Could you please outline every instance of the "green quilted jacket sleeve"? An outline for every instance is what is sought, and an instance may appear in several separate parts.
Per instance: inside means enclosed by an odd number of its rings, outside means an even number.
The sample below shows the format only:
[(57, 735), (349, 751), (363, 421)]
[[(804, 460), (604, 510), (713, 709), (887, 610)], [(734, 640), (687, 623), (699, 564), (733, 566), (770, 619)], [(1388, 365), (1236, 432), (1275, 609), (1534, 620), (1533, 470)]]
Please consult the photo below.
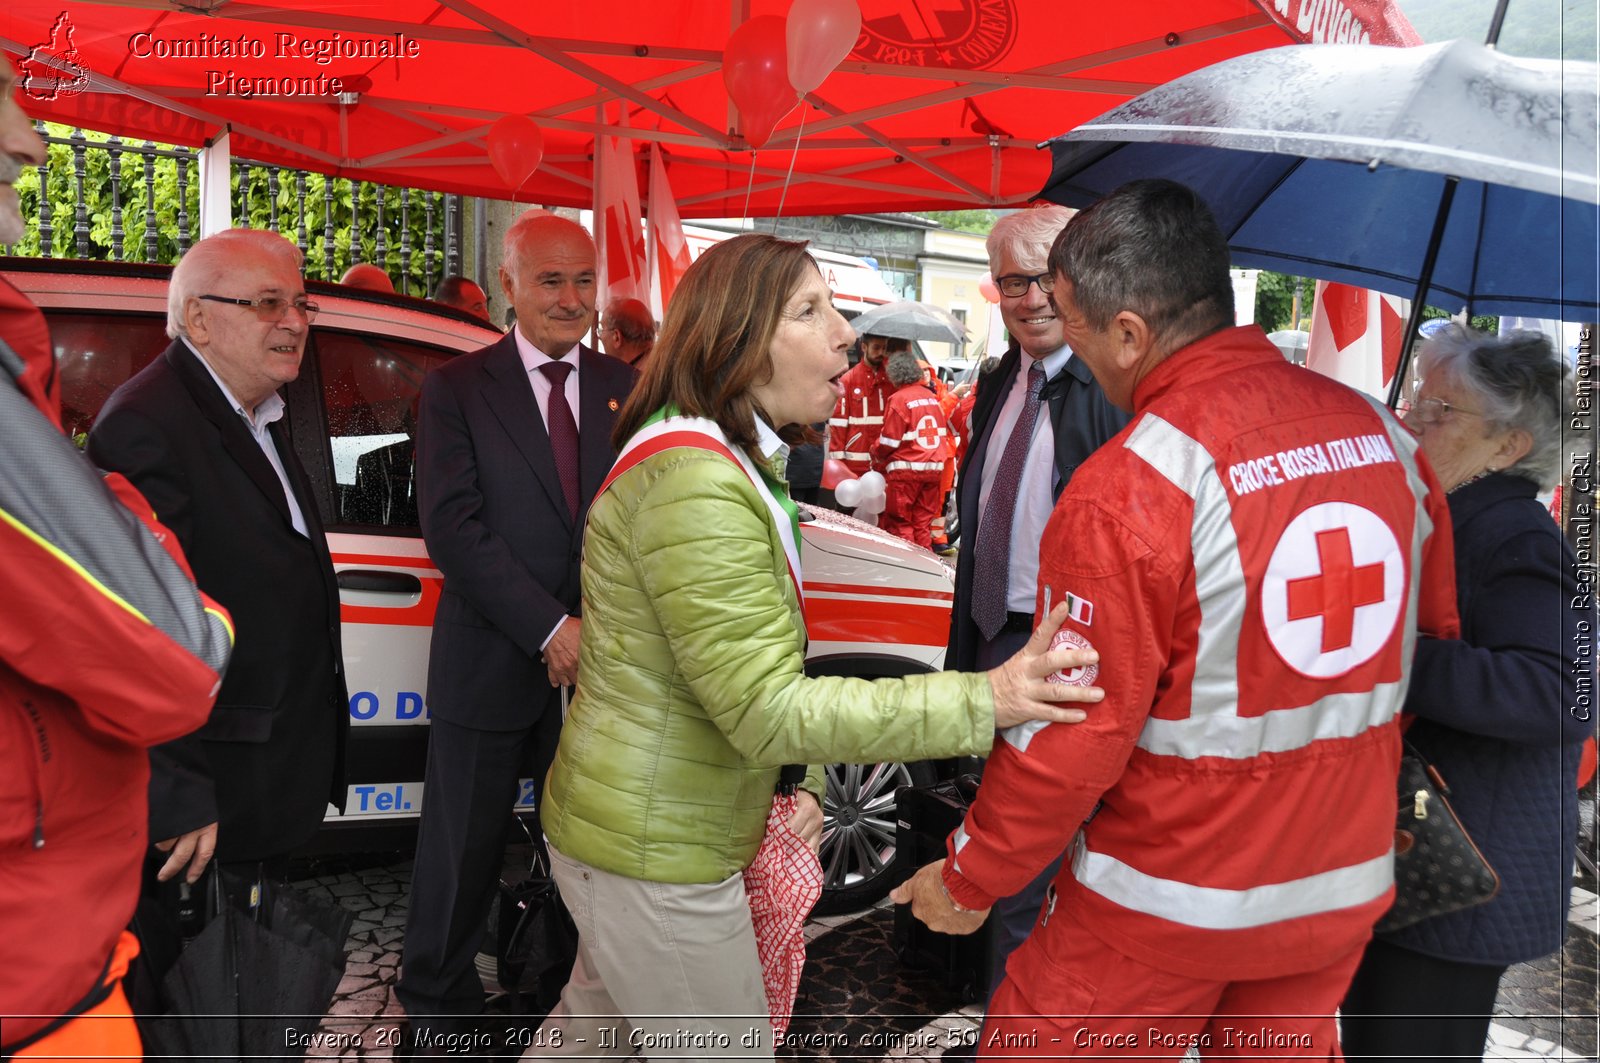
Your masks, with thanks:
[(993, 733), (993, 705), (986, 678), (946, 673), (903, 680), (863, 680), (845, 677), (806, 678), (787, 575), (775, 580), (774, 537), (766, 509), (744, 474), (725, 460), (696, 454), (667, 470), (637, 512), (634, 557), (681, 676), (712, 721), (747, 763), (762, 766), (833, 761), (911, 760), (988, 751)]

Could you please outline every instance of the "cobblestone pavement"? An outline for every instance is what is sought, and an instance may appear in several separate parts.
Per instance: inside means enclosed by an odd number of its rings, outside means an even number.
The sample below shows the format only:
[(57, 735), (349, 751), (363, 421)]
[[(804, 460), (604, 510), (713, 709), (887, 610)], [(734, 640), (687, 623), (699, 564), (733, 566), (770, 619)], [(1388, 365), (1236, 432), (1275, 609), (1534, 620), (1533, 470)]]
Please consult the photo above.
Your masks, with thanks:
[[(972, 1042), (981, 1023), (981, 1010), (963, 1006), (957, 991), (928, 972), (910, 969), (900, 961), (891, 944), (892, 910), (881, 907), (862, 914), (813, 920), (806, 930), (812, 945), (788, 1046), (779, 1053), (790, 1058), (935, 1060), (950, 1046)], [(333, 899), (356, 913), (345, 976), (308, 1059), (393, 1059), (402, 1010), (393, 995), (408, 900), (411, 859), (379, 854), (322, 858), (304, 865), (297, 886)], [(1591, 891), (1574, 889), (1569, 939), (1562, 955), (1512, 968), (1503, 981), (1486, 1060), (1595, 1060), (1597, 1009), (1596, 941), (1600, 928), (1600, 905)], [(495, 1045), (529, 1035), (538, 1024), (508, 1013), (502, 997), (483, 1028)]]

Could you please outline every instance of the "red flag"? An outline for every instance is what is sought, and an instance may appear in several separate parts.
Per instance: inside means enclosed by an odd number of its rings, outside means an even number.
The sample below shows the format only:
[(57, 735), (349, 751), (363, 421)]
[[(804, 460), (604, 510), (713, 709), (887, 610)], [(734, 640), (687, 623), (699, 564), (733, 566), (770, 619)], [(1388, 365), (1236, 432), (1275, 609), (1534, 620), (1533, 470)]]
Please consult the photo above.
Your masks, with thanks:
[(1401, 298), (1343, 284), (1318, 280), (1307, 349), (1307, 367), (1374, 396), (1384, 398), (1397, 367), (1402, 344), (1407, 301)]
[(630, 298), (645, 299), (648, 293), (645, 242), (643, 232), (636, 170), (630, 139), (625, 149), (620, 139), (601, 135), (595, 140), (600, 173), (596, 186), (595, 224), (600, 282), (599, 305), (603, 307), (614, 300)]
[(651, 294), (650, 306), (657, 321), (664, 319), (664, 311), (679, 280), (690, 264), (690, 253), (675, 200), (671, 191), (659, 146), (652, 143), (648, 192), (649, 247)]

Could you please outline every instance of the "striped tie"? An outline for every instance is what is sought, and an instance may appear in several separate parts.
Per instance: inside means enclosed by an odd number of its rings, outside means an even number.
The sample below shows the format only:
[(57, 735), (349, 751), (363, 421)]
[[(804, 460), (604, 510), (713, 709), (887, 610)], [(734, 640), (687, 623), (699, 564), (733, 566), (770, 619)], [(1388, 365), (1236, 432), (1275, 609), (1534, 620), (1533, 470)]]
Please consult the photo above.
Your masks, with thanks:
[(570, 515), (576, 520), (580, 506), (578, 431), (575, 418), (565, 393), (565, 382), (573, 367), (569, 362), (549, 361), (538, 367), (551, 382), (546, 427)]

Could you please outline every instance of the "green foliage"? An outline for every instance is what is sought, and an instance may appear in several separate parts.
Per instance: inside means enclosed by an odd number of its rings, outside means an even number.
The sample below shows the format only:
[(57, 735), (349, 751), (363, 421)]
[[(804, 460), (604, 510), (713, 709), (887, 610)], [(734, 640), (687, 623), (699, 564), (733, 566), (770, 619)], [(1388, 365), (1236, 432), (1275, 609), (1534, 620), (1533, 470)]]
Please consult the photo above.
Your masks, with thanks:
[(1309, 321), (1315, 284), (1311, 279), (1286, 275), (1269, 271), (1261, 271), (1258, 276), (1255, 310), (1255, 320), (1266, 333), (1297, 327), (1293, 320), (1295, 293), (1300, 292), (1300, 313), (1302, 322)]
[[(305, 276), (335, 281), (356, 260), (381, 264), (394, 280), (399, 291), (426, 296), (428, 279), (436, 282), (444, 271), (445, 196), (440, 193), (402, 189), (253, 165), (246, 170), (242, 210), (239, 169), (230, 176), (230, 190), (235, 224), (278, 231), (305, 249)], [(84, 130), (81, 143), (49, 143), (45, 201), (51, 226), (49, 256), (173, 264), (181, 254), (180, 231), (193, 243), (199, 229), (199, 180), (194, 151), (157, 145), (146, 182), (146, 155), (128, 148), (142, 146), (130, 141), (114, 153), (105, 134)], [(41, 256), (40, 168), (26, 166), (16, 184), (27, 229), (10, 253), (25, 256)], [(147, 210), (153, 197), (157, 240), (153, 255), (147, 242)], [(74, 129), (48, 123), (44, 133), (49, 138), (73, 139)], [(425, 270), (429, 201), (432, 205), (431, 269)], [(120, 199), (121, 251), (113, 234), (115, 197)], [(179, 165), (185, 167), (182, 205), (179, 200)], [(299, 180), (305, 183), (303, 233)], [(121, 180), (112, 182), (114, 154)], [(76, 165), (83, 166), (81, 198)], [(383, 204), (381, 232), (378, 222), (379, 197)], [(403, 254), (404, 235), (408, 235), (409, 255)], [(326, 243), (331, 213), (332, 244)], [(407, 266), (402, 284), (402, 258)]]
[(987, 236), (991, 230), (997, 218), (995, 211), (988, 209), (963, 209), (959, 210), (922, 212), (921, 216), (932, 220), (947, 229)]

